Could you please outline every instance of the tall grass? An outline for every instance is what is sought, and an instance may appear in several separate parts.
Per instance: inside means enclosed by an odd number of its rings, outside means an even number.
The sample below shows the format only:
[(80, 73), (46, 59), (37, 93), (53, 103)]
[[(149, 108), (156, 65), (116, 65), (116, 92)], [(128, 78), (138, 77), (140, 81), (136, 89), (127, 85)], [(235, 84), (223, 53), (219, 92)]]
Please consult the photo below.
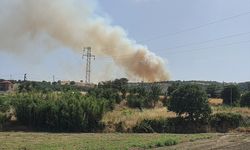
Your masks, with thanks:
[(250, 108), (248, 107), (239, 107), (223, 106), (224, 105), (220, 106), (212, 107), (213, 111), (214, 114), (219, 113), (238, 113), (242, 115), (243, 116), (245, 116), (250, 117)]
[(121, 111), (119, 108), (114, 110), (111, 112), (107, 112), (103, 117), (102, 122), (106, 125), (107, 125), (106, 131), (109, 132), (113, 132), (118, 129), (116, 128), (121, 128), (120, 131), (127, 132), (131, 132), (133, 127), (137, 124), (146, 119), (162, 119), (172, 117), (176, 117), (176, 114), (173, 112), (168, 112), (166, 108), (164, 106), (163, 108), (145, 109), (143, 109), (143, 111), (138, 110), (140, 109), (123, 108)]

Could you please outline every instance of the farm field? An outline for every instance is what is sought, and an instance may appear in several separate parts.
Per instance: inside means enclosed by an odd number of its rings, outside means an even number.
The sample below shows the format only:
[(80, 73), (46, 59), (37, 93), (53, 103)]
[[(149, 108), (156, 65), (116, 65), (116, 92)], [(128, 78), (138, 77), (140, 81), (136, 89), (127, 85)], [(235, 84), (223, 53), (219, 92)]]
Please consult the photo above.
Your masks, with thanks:
[(87, 150), (85, 149), (97, 150), (101, 149), (105, 150), (120, 149), (138, 149), (153, 148), (174, 145), (181, 143), (206, 139), (212, 139), (216, 138), (221, 135), (213, 133), (207, 134), (147, 134), (129, 134), (113, 133), (115, 134), (82, 133), (76, 134), (78, 133), (46, 133), (24, 132), (0, 132), (0, 150), (13, 150), (17, 149), (34, 150), (51, 150), (72, 149)]

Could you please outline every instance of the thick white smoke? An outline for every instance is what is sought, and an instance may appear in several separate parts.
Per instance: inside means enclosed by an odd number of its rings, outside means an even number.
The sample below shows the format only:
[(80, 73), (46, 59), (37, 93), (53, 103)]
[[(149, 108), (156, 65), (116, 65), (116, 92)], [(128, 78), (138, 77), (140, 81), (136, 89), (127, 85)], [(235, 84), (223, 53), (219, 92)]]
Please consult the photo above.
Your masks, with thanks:
[[(86, 0), (78, 1), (80, 0), (0, 0), (0, 49), (13, 53), (19, 53), (28, 49), (30, 50), (29, 44), (43, 36), (46, 41), (41, 42), (48, 50), (52, 50), (54, 46), (60, 45), (71, 49), (79, 54), (84, 46), (91, 46), (95, 54), (100, 55), (107, 55), (113, 58), (115, 63), (123, 68), (128, 74), (141, 77), (148, 81), (154, 81), (169, 80), (169, 75), (164, 66), (164, 61), (159, 57), (152, 53), (144, 46), (137, 44), (128, 38), (124, 30), (120, 27), (116, 26), (112, 26), (103, 18), (96, 16), (93, 9)], [(34, 52), (37, 49), (33, 49)]]

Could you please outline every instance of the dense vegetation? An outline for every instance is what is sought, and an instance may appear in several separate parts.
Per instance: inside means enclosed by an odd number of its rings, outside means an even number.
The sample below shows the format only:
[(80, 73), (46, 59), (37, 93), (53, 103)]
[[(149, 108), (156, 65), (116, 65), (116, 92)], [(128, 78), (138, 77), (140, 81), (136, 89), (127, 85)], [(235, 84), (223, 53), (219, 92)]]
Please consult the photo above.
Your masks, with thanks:
[(98, 99), (91, 97), (84, 96), (79, 93), (73, 92), (68, 92), (64, 93), (56, 93), (52, 94), (32, 93), (17, 94), (10, 97), (13, 101), (13, 107), (15, 108), (16, 116), (19, 122), (32, 128), (41, 130), (56, 131), (80, 131), (87, 132), (94, 131), (100, 128), (100, 120), (105, 112), (109, 110), (108, 101), (105, 99)]
[(208, 103), (208, 100), (207, 95), (203, 89), (196, 85), (185, 85), (181, 86), (171, 94), (170, 99), (170, 101), (168, 107), (169, 110), (172, 111), (176, 112), (178, 116), (186, 115), (191, 120), (197, 120), (206, 118), (210, 115), (211, 111), (211, 109)]
[[(159, 83), (144, 83), (130, 84), (126, 78), (109, 81), (101, 82), (97, 85), (85, 88), (76, 86), (76, 82), (70, 82), (70, 84), (63, 85), (59, 82), (49, 83), (51, 82), (32, 82), (28, 81), (24, 82), (18, 82), (19, 87), (15, 93), (3, 95), (0, 95), (0, 129), (10, 118), (13, 111), (18, 122), (32, 129), (39, 130), (67, 132), (91, 132), (102, 131), (106, 124), (100, 122), (105, 113), (119, 107), (123, 108), (128, 107), (139, 112), (143, 112), (158, 107), (163, 108), (163, 106), (177, 116), (173, 118), (153, 118), (139, 120), (135, 126), (131, 127), (128, 131), (141, 132), (160, 132), (183, 133), (183, 131), (191, 133), (194, 132), (207, 132), (204, 127), (211, 124), (219, 132), (217, 128), (225, 123), (230, 126), (227, 120), (237, 120), (236, 115), (227, 114), (211, 115), (212, 111), (208, 103), (208, 97), (212, 98), (216, 98), (220, 97), (224, 99), (224, 106), (229, 105), (236, 106), (249, 107), (249, 99), (250, 95), (246, 87), (244, 92), (240, 90), (243, 86), (225, 84), (224, 87), (221, 83), (215, 82), (200, 82), (192, 81), (188, 82), (176, 81), (177, 82), (168, 81), (172, 85), (167, 89)], [(116, 131), (124, 131), (119, 129), (122, 125), (122, 122), (115, 125)], [(240, 125), (236, 123), (233, 128)]]
[(242, 95), (241, 99), (240, 104), (242, 107), (250, 107), (250, 91)]
[(223, 100), (223, 103), (227, 105), (235, 105), (239, 102), (240, 98), (240, 91), (237, 85), (230, 85), (225, 87), (224, 86), (223, 92), (222, 90), (221, 96)]

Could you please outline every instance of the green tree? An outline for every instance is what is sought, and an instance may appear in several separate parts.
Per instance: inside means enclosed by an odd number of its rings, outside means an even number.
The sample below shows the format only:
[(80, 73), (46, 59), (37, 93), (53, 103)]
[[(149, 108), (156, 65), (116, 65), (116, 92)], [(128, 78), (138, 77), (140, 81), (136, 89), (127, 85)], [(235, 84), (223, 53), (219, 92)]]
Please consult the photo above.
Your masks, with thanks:
[(231, 85), (224, 87), (224, 88), (221, 94), (221, 98), (223, 99), (223, 103), (227, 105), (234, 105), (239, 101), (240, 97), (240, 91), (237, 85)]
[(159, 99), (160, 94), (161, 96), (162, 91), (161, 87), (159, 85), (155, 85), (155, 84), (151, 86), (150, 89), (148, 96), (149, 102), (150, 100), (153, 107), (154, 107), (156, 103)]
[(243, 107), (250, 107), (250, 92), (245, 93), (244, 96), (243, 94), (241, 98), (240, 105)]
[(207, 93), (210, 98), (216, 98), (220, 97), (221, 87), (219, 85), (215, 84), (209, 84), (207, 88), (206, 87), (206, 91)]
[(206, 118), (210, 115), (211, 111), (211, 109), (208, 103), (208, 100), (206, 92), (203, 89), (196, 85), (183, 85), (178, 88), (178, 89), (174, 91), (170, 97), (170, 100), (168, 108), (171, 112), (172, 111), (176, 112), (178, 116), (185, 115), (191, 120), (194, 120)]
[(167, 95), (170, 96), (174, 91), (178, 89), (178, 88), (181, 84), (178, 82), (176, 83), (172, 83), (171, 86), (168, 87), (167, 91)]

